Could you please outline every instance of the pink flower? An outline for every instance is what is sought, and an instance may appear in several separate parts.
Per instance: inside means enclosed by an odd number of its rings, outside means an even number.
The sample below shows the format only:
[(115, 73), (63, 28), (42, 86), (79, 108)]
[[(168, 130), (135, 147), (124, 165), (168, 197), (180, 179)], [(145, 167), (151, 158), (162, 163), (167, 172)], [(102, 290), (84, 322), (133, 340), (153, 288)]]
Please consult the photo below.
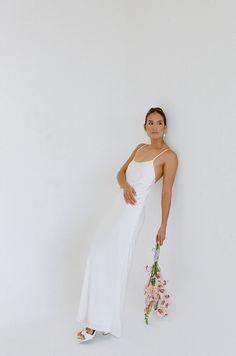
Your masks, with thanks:
[(145, 297), (145, 311), (144, 309), (145, 322), (148, 324), (149, 315), (152, 309), (155, 310), (158, 316), (161, 317), (168, 315), (167, 310), (170, 304), (165, 300), (171, 296), (166, 292), (165, 287), (167, 282), (162, 277), (160, 268), (156, 259), (152, 266), (146, 265), (146, 270), (149, 274), (149, 281), (145, 285), (144, 291)]

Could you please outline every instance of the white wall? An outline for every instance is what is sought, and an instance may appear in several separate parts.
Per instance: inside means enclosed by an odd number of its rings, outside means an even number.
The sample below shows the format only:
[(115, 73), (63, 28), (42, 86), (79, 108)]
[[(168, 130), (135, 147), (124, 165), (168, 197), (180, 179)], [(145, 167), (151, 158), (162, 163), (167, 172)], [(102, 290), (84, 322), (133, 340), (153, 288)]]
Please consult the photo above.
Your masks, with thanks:
[[(0, 64), (0, 146), (1, 181), (0, 188), (0, 234), (1, 238), (0, 261), (1, 266), (0, 321), (2, 328), (29, 325), (39, 321), (68, 318), (72, 325), (75, 320), (85, 259), (91, 236), (92, 221), (98, 219), (117, 184), (115, 174), (138, 143), (149, 141), (143, 130), (144, 117), (150, 106), (161, 106), (166, 113), (168, 122), (166, 141), (178, 155), (179, 165), (173, 192), (166, 240), (161, 252), (161, 262), (174, 296), (172, 320), (179, 319), (175, 326), (180, 327), (186, 341), (173, 338), (180, 351), (188, 348), (199, 340), (209, 346), (208, 355), (232, 355), (232, 340), (235, 311), (234, 261), (235, 239), (234, 217), (235, 175), (235, 103), (232, 98), (235, 91), (235, 23), (234, 19), (235, 5), (234, 1), (105, 1), (23, 1), (2, 1), (0, 12), (1, 53)], [(152, 256), (151, 250), (160, 221), (160, 180), (150, 196), (146, 210), (146, 220), (135, 252), (128, 295), (132, 309), (132, 291), (139, 295), (139, 309), (143, 301), (142, 288), (145, 277), (144, 266)], [(194, 352), (199, 355), (201, 344), (194, 346)]]

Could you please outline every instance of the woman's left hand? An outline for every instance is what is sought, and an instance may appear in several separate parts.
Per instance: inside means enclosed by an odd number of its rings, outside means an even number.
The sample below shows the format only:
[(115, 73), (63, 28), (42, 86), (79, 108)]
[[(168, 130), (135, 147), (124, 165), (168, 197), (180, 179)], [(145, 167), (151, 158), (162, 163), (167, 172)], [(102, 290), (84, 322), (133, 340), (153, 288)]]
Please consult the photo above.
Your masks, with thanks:
[(165, 241), (166, 233), (166, 229), (162, 227), (160, 227), (157, 233), (156, 238), (156, 244), (159, 240), (161, 246), (162, 244), (163, 246), (164, 239)]

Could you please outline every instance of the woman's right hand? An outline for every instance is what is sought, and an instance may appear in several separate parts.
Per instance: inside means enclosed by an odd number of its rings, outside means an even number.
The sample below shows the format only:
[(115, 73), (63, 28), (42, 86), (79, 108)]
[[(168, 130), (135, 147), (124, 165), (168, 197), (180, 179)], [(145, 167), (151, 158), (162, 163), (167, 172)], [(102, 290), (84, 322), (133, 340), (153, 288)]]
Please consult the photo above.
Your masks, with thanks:
[(126, 202), (126, 203), (130, 203), (130, 204), (134, 205), (136, 204), (136, 200), (135, 198), (136, 192), (134, 188), (128, 183), (127, 182), (123, 188), (123, 195)]

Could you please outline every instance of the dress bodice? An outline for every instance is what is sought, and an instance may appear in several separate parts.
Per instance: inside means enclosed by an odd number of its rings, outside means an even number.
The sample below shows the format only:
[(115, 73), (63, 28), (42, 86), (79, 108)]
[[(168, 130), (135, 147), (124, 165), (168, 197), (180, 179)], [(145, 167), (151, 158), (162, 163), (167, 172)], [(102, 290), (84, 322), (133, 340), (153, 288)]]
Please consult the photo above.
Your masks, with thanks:
[(153, 161), (149, 161), (139, 162), (132, 160), (134, 161), (131, 161), (126, 171), (126, 178), (128, 183), (135, 189), (136, 193), (136, 198), (137, 204), (142, 203), (144, 202), (153, 185), (154, 183), (155, 185), (155, 171), (153, 163)]
[[(155, 159), (163, 153), (169, 149), (167, 148), (160, 153), (151, 160), (145, 161), (135, 161), (134, 159), (130, 162), (126, 171), (126, 178), (128, 183), (135, 189), (136, 193), (136, 200), (138, 205), (143, 204), (150, 191), (156, 180), (154, 162)], [(143, 147), (142, 145), (139, 149)]]

